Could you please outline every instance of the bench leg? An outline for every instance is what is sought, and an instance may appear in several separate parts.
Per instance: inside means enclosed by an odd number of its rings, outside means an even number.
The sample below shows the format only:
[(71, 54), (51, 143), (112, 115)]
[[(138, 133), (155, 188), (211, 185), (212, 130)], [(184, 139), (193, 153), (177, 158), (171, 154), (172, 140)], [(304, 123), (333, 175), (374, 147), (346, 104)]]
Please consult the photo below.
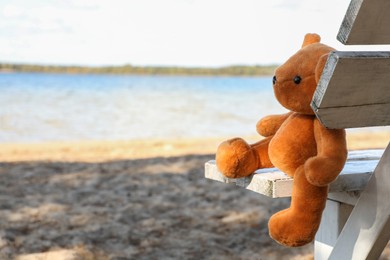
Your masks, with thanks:
[(328, 199), (326, 203), (326, 207), (323, 213), (322, 218), (321, 224), (315, 238), (314, 247), (314, 260), (324, 260), (328, 259), (339, 236), (341, 231), (349, 216), (353, 208), (353, 206), (341, 202)]
[(383, 155), (378, 165), (353, 210), (340, 235), (329, 258), (330, 259), (378, 259), (383, 250), (390, 238), (390, 220), (389, 222), (390, 211), (390, 146), (388, 146)]

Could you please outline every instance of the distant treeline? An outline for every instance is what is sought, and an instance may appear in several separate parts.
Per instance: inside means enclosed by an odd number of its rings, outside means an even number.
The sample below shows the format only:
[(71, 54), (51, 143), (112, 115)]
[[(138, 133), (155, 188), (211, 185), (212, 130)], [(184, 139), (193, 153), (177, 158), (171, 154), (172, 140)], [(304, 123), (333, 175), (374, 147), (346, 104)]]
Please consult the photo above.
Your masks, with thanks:
[(142, 66), (134, 66), (130, 65), (118, 66), (89, 67), (85, 66), (62, 66), (22, 64), (18, 64), (0, 63), (0, 72), (29, 72), (52, 73), (86, 74), (122, 74), (145, 75), (200, 75), (211, 76), (218, 75), (222, 76), (226, 75), (243, 76), (258, 76), (273, 75), (276, 65), (264, 66), (230, 66), (217, 68), (185, 67), (164, 67)]

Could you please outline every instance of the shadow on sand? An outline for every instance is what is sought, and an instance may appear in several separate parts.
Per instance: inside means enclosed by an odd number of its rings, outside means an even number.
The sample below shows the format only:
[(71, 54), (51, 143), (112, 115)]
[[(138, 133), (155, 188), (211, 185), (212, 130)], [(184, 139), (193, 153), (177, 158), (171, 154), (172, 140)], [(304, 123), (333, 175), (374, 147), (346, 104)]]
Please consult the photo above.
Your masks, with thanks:
[(0, 163), (0, 259), (6, 259), (20, 255), (61, 249), (84, 248), (92, 258), (111, 259), (275, 259), (310, 258), (312, 251), (312, 245), (294, 249), (285, 248), (275, 243), (268, 237), (267, 222), (270, 215), (290, 204), (288, 199), (269, 199), (246, 190), (204, 179), (203, 174), (203, 164), (214, 156), (211, 155), (190, 155), (186, 156), (115, 161), (100, 163), (36, 162)]

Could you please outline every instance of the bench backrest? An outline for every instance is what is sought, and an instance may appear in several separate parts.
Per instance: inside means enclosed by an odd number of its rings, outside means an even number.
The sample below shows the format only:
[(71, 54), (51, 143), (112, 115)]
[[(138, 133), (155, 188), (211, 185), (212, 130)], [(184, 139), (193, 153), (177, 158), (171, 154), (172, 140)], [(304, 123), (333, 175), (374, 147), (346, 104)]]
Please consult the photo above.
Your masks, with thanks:
[[(312, 106), (317, 116), (327, 128), (346, 128), (390, 125), (390, 52), (336, 52), (331, 54), (325, 67), (318, 87), (313, 99)], [(340, 28), (337, 38), (342, 44), (355, 45), (390, 44), (390, 0), (351, 0), (350, 4)]]
[(390, 125), (390, 52), (339, 52), (337, 51), (330, 54), (313, 98), (311, 105), (317, 116), (326, 127), (335, 129), (342, 128), (348, 128), (372, 126), (381, 126)]
[(341, 26), (337, 37), (340, 42), (347, 45), (378, 44), (390, 44), (390, 1), (386, 0), (352, 0), (346, 14)]

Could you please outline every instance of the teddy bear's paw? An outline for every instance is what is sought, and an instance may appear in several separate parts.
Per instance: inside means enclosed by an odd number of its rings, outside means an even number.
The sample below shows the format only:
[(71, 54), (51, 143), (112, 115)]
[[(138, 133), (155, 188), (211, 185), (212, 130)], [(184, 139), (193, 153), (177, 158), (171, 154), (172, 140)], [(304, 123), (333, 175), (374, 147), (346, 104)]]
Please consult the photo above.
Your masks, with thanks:
[(233, 178), (245, 177), (251, 174), (256, 170), (258, 165), (258, 161), (255, 154), (250, 145), (246, 143), (243, 139), (239, 138), (235, 138), (226, 141), (220, 144), (217, 150), (216, 157), (216, 163), (219, 171), (223, 173), (226, 177)]
[[(297, 247), (305, 245), (309, 243), (314, 240), (317, 229), (318, 223), (311, 223), (312, 221), (310, 219), (302, 218), (293, 214), (293, 210), (290, 208), (281, 211), (273, 215), (270, 219), (268, 224), (269, 228), (269, 233), (270, 237), (280, 244), (285, 246), (292, 247)], [(302, 212), (301, 214), (306, 214)]]
[(310, 184), (321, 187), (328, 185), (335, 180), (341, 171), (344, 164), (339, 162), (339, 160), (334, 159), (327, 157), (318, 157), (318, 156), (309, 159), (305, 164), (305, 174), (308, 181)]
[(276, 132), (272, 124), (273, 122), (273, 116), (269, 116), (262, 118), (256, 125), (256, 129), (259, 134), (264, 137), (267, 137), (272, 135)]

